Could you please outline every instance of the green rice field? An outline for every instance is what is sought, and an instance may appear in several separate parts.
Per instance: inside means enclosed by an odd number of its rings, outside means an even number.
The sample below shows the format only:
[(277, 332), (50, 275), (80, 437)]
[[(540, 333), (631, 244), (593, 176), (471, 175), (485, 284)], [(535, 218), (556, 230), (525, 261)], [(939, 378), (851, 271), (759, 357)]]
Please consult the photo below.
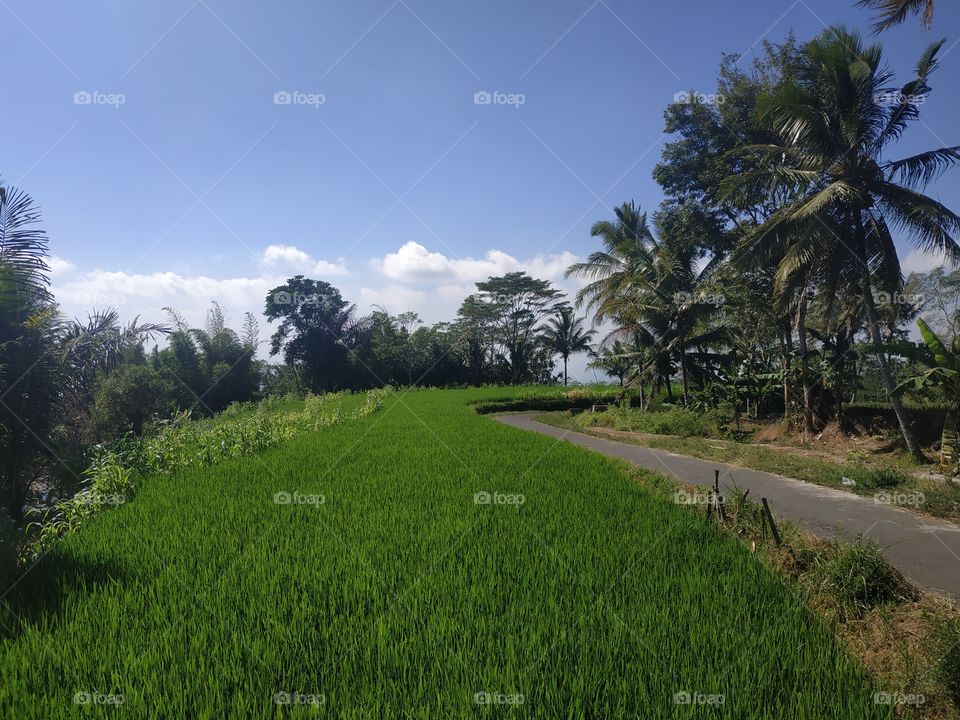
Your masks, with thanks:
[(500, 389), (394, 392), (370, 415), (294, 436), (260, 453), (144, 479), (132, 501), (105, 511), (59, 541), (4, 599), (0, 630), (0, 718), (106, 717), (237, 718), (282, 717), (395, 718), (529, 717), (534, 718), (888, 718), (890, 706), (874, 704), (871, 682), (787, 587), (744, 548), (693, 512), (649, 493), (608, 460), (555, 440), (507, 427), (474, 412), (469, 403), (510, 394)]

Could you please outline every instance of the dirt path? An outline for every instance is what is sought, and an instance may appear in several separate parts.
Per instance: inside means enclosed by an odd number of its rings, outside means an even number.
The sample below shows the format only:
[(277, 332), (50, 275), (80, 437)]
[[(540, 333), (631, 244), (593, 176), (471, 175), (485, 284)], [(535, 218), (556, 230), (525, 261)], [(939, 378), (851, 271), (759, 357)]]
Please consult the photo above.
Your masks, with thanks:
[(960, 525), (919, 514), (869, 498), (773, 474), (588, 435), (539, 423), (529, 414), (497, 416), (498, 421), (517, 428), (534, 431), (571, 442), (585, 448), (668, 474), (685, 483), (706, 486), (712, 485), (715, 468), (721, 471), (721, 484), (729, 488), (733, 483), (742, 490), (749, 489), (752, 498), (766, 497), (776, 515), (790, 519), (814, 534), (827, 537), (860, 534), (877, 542), (888, 560), (915, 583), (960, 601)]

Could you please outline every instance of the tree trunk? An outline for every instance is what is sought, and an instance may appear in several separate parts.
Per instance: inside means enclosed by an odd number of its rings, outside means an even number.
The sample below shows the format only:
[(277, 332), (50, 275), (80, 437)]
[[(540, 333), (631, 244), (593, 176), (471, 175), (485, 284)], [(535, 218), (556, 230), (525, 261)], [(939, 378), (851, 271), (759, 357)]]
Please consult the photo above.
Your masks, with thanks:
[(800, 357), (804, 413), (804, 429), (806, 434), (811, 435), (815, 432), (813, 421), (812, 398), (812, 389), (810, 384), (807, 336), (805, 321), (808, 305), (807, 288), (805, 283), (798, 304), (796, 319), (796, 327), (798, 338), (798, 349)]
[(568, 384), (567, 370), (568, 358), (565, 354), (563, 357), (564, 365), (564, 386), (566, 387)]
[(879, 322), (872, 293), (872, 286), (869, 268), (866, 260), (865, 233), (861, 216), (858, 212), (855, 217), (855, 225), (857, 232), (861, 263), (864, 268), (861, 279), (863, 298), (866, 311), (869, 333), (875, 348), (879, 363), (882, 383), (895, 414), (908, 450), (918, 462), (927, 462), (913, 433), (909, 426), (901, 400), (895, 393), (895, 387), (888, 357), (884, 351), (882, 338), (880, 334)]
[(786, 320), (784, 329), (783, 360), (783, 388), (785, 408), (784, 411), (784, 418), (788, 430), (792, 429), (793, 419), (791, 411), (793, 399), (792, 398), (792, 383), (791, 379), (793, 342), (792, 331), (789, 321)]
[(680, 351), (680, 366), (682, 383), (683, 401), (684, 406), (688, 406), (688, 382), (685, 358), (686, 357), (685, 350), (685, 344), (681, 342)]

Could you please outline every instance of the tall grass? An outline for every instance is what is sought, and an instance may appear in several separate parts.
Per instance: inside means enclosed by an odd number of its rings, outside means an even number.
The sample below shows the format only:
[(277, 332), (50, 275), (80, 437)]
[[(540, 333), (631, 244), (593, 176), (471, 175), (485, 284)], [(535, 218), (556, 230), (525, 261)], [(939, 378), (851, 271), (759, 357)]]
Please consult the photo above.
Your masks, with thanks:
[(91, 519), (82, 533), (64, 536), (5, 600), (0, 622), (0, 715), (19, 718), (104, 717), (122, 713), (135, 717), (241, 718), (286, 716), (459, 718), (500, 715), (537, 718), (890, 717), (890, 707), (874, 704), (869, 680), (802, 602), (742, 546), (703, 519), (632, 482), (612, 462), (573, 446), (497, 424), (465, 407), (491, 390), (397, 393), (383, 399), (383, 411), (288, 438), (257, 454), (185, 466), (139, 481), (135, 500)]

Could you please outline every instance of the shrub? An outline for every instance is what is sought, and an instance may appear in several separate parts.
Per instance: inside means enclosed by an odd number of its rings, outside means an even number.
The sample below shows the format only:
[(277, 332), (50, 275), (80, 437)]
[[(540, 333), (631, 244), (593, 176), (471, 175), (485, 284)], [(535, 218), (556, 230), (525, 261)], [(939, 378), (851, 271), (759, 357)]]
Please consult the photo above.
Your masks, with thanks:
[(870, 608), (886, 603), (912, 600), (917, 597), (917, 592), (905, 579), (902, 574), (886, 561), (876, 543), (863, 540), (861, 535), (850, 543), (832, 540), (830, 551), (816, 558), (806, 578), (816, 590), (834, 600), (843, 619), (857, 618)]
[(147, 365), (125, 365), (104, 377), (96, 392), (90, 420), (93, 434), (97, 439), (103, 439), (129, 432), (140, 434), (147, 420), (153, 416), (170, 416), (176, 408), (170, 398), (175, 394), (170, 379)]

